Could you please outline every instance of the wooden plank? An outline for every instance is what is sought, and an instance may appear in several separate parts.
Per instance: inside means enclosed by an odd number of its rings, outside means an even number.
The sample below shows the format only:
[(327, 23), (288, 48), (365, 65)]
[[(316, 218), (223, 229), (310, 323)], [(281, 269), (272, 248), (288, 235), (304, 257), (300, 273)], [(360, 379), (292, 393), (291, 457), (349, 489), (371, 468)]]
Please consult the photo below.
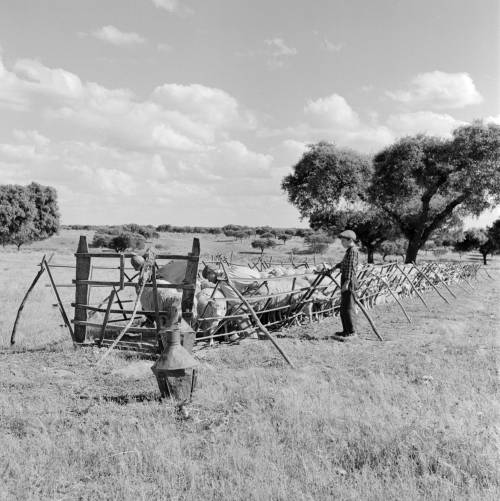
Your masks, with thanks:
[[(80, 321), (87, 321), (87, 310), (79, 307), (80, 304), (88, 304), (89, 294), (89, 290), (88, 283), (84, 283), (90, 279), (91, 257), (84, 254), (88, 253), (88, 246), (86, 236), (80, 236), (76, 257), (76, 266), (75, 311), (75, 320)], [(86, 338), (86, 326), (83, 324), (76, 324), (74, 334), (75, 341), (82, 344)]]
[[(121, 254), (116, 253), (80, 252), (75, 253), (75, 257), (90, 258), (119, 258)], [(157, 254), (154, 258), (159, 259), (182, 260), (193, 261), (198, 261), (195, 257), (188, 255), (161, 254)], [(130, 258), (136, 254), (133, 253), (123, 253), (124, 258)]]
[[(74, 278), (73, 283), (77, 285), (90, 285), (100, 287), (120, 287), (120, 281), (101, 281), (85, 279), (78, 280)], [(195, 286), (188, 284), (171, 284), (159, 283), (156, 288), (167, 288), (176, 289), (191, 290), (195, 291)], [(135, 287), (137, 284), (130, 282), (123, 283), (124, 287)], [(144, 285), (147, 288), (153, 288), (153, 286), (150, 282)]]
[(190, 325), (193, 323), (193, 316), (192, 314), (195, 290), (197, 278), (200, 252), (200, 242), (198, 238), (193, 238), (192, 250), (189, 256), (191, 258), (188, 262), (185, 275), (184, 282), (190, 288), (183, 288), (182, 303), (182, 315), (184, 320)]
[[(156, 328), (136, 327), (130, 327), (126, 332), (135, 333), (147, 333), (156, 334)], [(94, 322), (76, 320), (72, 320), (72, 323), (76, 326), (94, 327), (100, 329), (103, 324)], [(122, 325), (113, 325), (108, 322), (107, 329), (112, 330), (119, 332), (123, 330), (124, 326)]]

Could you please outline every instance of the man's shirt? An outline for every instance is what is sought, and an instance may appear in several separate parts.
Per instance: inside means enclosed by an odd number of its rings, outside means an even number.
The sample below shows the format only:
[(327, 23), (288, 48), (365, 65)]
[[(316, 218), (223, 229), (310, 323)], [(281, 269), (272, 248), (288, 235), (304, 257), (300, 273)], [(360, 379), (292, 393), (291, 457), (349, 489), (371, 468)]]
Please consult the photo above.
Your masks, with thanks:
[(357, 278), (358, 256), (358, 250), (356, 246), (352, 246), (347, 249), (345, 253), (344, 257), (340, 264), (341, 276), (341, 282), (342, 286), (345, 282), (349, 281), (349, 290), (355, 290), (357, 287)]

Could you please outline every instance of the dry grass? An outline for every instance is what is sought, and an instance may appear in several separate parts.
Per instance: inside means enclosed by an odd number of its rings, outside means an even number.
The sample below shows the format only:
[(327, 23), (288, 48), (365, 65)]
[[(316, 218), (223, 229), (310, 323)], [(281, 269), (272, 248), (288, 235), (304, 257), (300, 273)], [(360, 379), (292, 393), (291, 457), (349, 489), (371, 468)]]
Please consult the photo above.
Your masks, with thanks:
[[(351, 343), (336, 343), (327, 337), (340, 326), (337, 318), (283, 332), (279, 342), (299, 368), (291, 371), (269, 342), (248, 340), (239, 345), (200, 350), (200, 381), (188, 420), (180, 420), (171, 404), (156, 401), (157, 387), (148, 363), (113, 354), (99, 370), (93, 368), (100, 353), (90, 349), (74, 351), (59, 318), (50, 289), (40, 286), (26, 307), (14, 353), (7, 344), (16, 307), (35, 270), (39, 250), (1, 255), (0, 264), (7, 285), (0, 292), (4, 307), (0, 320), (2, 350), (0, 356), (0, 422), (3, 432), (0, 439), (1, 499), (232, 499), (383, 499), (499, 499), (500, 493), (498, 470), (498, 340), (500, 292), (498, 257), (489, 270), (497, 280), (481, 279), (470, 296), (455, 286), (458, 299), (447, 305), (435, 294), (427, 293), (431, 311), (427, 312), (415, 300), (406, 304), (414, 323), (409, 326), (394, 305), (381, 305), (372, 316), (387, 340), (383, 343), (375, 341), (365, 320), (360, 320), (362, 338)], [(63, 235), (61, 245), (58, 260), (71, 262), (75, 238)], [(185, 238), (173, 252), (184, 251), (191, 237)], [(63, 289), (69, 302), (72, 291)]]

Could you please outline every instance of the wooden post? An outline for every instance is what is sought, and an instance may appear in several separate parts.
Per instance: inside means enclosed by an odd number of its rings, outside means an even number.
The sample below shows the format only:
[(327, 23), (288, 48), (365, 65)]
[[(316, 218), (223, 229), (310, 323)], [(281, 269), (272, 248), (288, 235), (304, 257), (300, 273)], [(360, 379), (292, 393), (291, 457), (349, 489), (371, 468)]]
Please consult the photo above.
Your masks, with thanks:
[(18, 309), (15, 321), (13, 327), (11, 335), (10, 344), (13, 345), (15, 344), (15, 336), (17, 328), (18, 323), (26, 302), (28, 298), (34, 287), (45, 270), (45, 255), (44, 255), (40, 264), (40, 269), (37, 273), (34, 279), (28, 289)]
[[(197, 259), (187, 261), (186, 274), (184, 280), (184, 284), (189, 284), (196, 285), (200, 252), (200, 243), (198, 238), (193, 238), (192, 252), (188, 255)], [(182, 317), (191, 327), (193, 322), (193, 312), (192, 314), (195, 291), (194, 287), (193, 289), (184, 289), (182, 296)]]
[(160, 332), (162, 328), (159, 310), (158, 292), (156, 276), (156, 268), (157, 267), (153, 266), (151, 276), (153, 287), (153, 295), (155, 315), (156, 329), (159, 352), (163, 352), (163, 346), (161, 337)]
[[(77, 321), (87, 321), (87, 310), (79, 305), (87, 305), (89, 296), (89, 288), (88, 284), (79, 283), (79, 280), (89, 280), (91, 264), (91, 258), (80, 254), (85, 254), (89, 252), (86, 236), (80, 236), (79, 242), (76, 255), (76, 276), (75, 299), (75, 314), (74, 319)], [(76, 342), (82, 343), (86, 340), (87, 327), (86, 325), (76, 324), (74, 334)]]

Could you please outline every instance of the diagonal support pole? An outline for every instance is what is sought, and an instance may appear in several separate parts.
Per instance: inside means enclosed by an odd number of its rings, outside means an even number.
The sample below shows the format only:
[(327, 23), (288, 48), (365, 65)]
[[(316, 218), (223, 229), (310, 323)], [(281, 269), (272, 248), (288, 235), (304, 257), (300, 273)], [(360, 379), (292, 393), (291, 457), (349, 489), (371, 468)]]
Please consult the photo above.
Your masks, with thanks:
[(417, 267), (415, 263), (411, 263), (413, 267), (417, 270), (419, 274), (423, 276), (427, 282), (431, 285), (440, 297), (448, 304), (450, 304), (446, 297), (442, 295), (435, 285), (428, 277), (424, 272)]
[(409, 323), (412, 323), (411, 319), (407, 313), (404, 307), (390, 287), (388, 283), (385, 279), (384, 277), (380, 277), (371, 271), (369, 273), (373, 275), (381, 282), (382, 282), (389, 291), (392, 296), (400, 307)]
[[(31, 284), (28, 289), (18, 309), (15, 321), (13, 327), (10, 340), (10, 344), (13, 345), (15, 344), (15, 337), (18, 324), (19, 321), (26, 302), (33, 289), (40, 278), (45, 271), (45, 255), (44, 255), (40, 264), (39, 263), (40, 268)], [(51, 262), (52, 256), (51, 256), (47, 262)]]
[(410, 278), (402, 268), (401, 269), (397, 263), (396, 265), (397, 269), (399, 270), (404, 277), (409, 283), (411, 285), (412, 289), (416, 294), (429, 311), (431, 310), (416, 287)]
[(222, 262), (222, 266), (226, 275), (227, 282), (228, 284), (236, 294), (242, 303), (245, 305), (254, 321), (263, 334), (268, 338), (283, 357), (289, 365), (293, 368), (295, 368), (293, 364), (285, 353), (276, 342), (267, 329), (261, 322), (253, 308), (234, 285), (233, 285), (231, 280), (228, 276), (226, 268)]
[[(360, 309), (365, 316), (369, 323), (372, 329), (380, 341), (384, 341), (382, 337), (379, 333), (373, 321), (365, 308), (362, 304), (357, 297), (356, 293), (352, 293), (352, 296), (356, 304)], [(336, 279), (334, 278), (330, 275), (332, 279), (340, 289), (341, 291), (341, 288)]]

